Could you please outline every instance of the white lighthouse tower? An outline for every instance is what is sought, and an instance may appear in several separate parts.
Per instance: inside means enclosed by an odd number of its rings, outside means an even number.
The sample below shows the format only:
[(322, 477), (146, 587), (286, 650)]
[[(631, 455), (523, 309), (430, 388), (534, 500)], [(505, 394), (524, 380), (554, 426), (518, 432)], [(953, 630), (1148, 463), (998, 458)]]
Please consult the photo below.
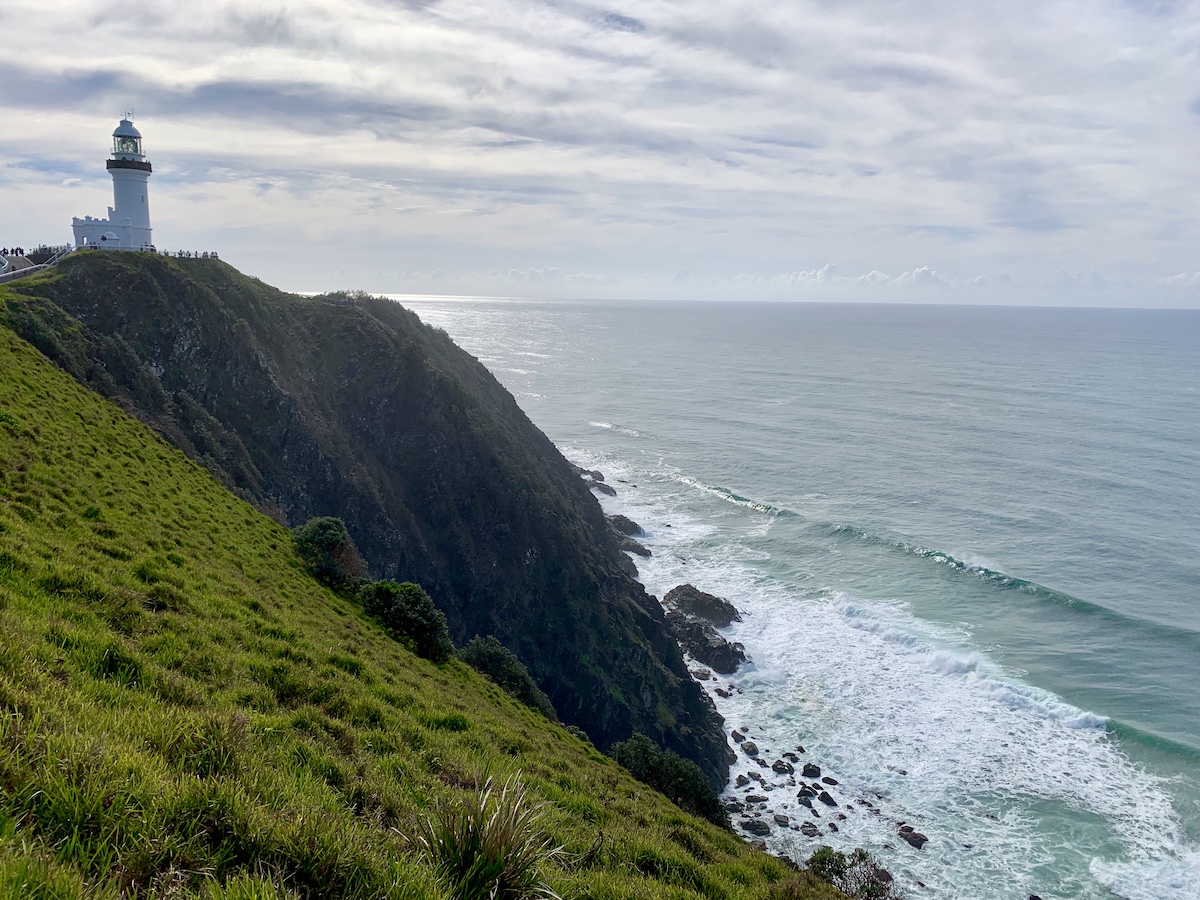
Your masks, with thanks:
[(148, 180), (153, 170), (142, 151), (142, 136), (126, 114), (114, 131), (112, 156), (105, 163), (113, 179), (114, 205), (108, 209), (108, 219), (98, 219), (90, 216), (72, 218), (76, 248), (97, 247), (131, 250), (151, 250), (152, 246), (148, 199)]

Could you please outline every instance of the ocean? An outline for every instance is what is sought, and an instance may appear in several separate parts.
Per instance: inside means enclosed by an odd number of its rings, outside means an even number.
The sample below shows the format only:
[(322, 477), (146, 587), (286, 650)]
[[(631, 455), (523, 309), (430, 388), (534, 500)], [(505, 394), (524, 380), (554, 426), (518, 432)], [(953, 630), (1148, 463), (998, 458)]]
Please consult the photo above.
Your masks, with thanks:
[[(801, 761), (819, 764), (837, 806), (801, 807), (794, 788), (741, 753), (732, 773), (767, 774), (769, 808), (790, 818), (765, 839), (771, 848), (802, 861), (820, 844), (871, 850), (910, 898), (1195, 900), (1200, 897), (1200, 322), (1198, 312), (833, 304), (569, 302), (397, 297), (480, 359), (570, 460), (603, 473), (619, 493), (601, 504), (642, 524), (651, 559), (635, 559), (647, 590), (660, 597), (682, 582), (727, 598), (744, 613), (726, 636), (744, 644), (751, 661), (732, 676), (705, 682), (729, 728), (744, 727), (769, 761), (802, 745)], [(898, 835), (902, 822), (929, 837), (919, 851)], [(820, 832), (811, 839), (792, 827), (807, 820)]]

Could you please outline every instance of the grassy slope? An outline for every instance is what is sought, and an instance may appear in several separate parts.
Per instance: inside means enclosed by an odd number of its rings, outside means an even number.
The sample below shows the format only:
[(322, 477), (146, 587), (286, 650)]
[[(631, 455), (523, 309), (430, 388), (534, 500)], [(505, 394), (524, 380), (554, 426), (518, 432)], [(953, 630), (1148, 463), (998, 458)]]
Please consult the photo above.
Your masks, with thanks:
[[(425, 865), (407, 853), (401, 835), (440, 798), (452, 798), (480, 774), (523, 772), (535, 795), (550, 802), (545, 828), (572, 854), (550, 877), (563, 897), (765, 898), (793, 876), (782, 864), (677, 808), (635, 782), (599, 753), (523, 707), (456, 661), (439, 668), (412, 656), (363, 618), (355, 605), (321, 588), (294, 562), (287, 532), (223, 489), (209, 474), (110, 403), (86, 391), (5, 328), (0, 331), (0, 898), (139, 895), (403, 897), (438, 896)], [(834, 891), (800, 876), (788, 897), (833, 897)]]

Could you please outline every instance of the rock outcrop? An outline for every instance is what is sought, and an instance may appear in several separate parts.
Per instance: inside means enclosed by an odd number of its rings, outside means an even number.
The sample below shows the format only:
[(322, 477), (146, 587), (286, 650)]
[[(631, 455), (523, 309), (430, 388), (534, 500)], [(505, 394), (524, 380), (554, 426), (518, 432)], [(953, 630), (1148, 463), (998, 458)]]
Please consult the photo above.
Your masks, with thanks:
[(640, 525), (624, 515), (617, 514), (607, 516), (610, 525), (617, 533), (625, 536), (634, 537), (643, 535), (644, 531)]
[(672, 633), (682, 648), (693, 657), (716, 672), (723, 674), (731, 674), (746, 660), (744, 648), (740, 643), (732, 643), (723, 638), (709, 622), (692, 617), (677, 609), (667, 611), (666, 618)]
[(732, 622), (741, 622), (741, 616), (737, 609), (727, 600), (699, 590), (690, 584), (683, 584), (669, 591), (663, 599), (666, 604), (691, 617), (706, 620), (718, 628), (728, 627)]

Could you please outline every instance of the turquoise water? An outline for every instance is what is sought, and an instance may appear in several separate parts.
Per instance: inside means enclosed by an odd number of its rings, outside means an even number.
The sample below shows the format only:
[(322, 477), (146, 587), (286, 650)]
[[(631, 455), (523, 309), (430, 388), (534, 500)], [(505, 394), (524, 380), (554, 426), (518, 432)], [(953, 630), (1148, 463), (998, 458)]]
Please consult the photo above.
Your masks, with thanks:
[[(404, 298), (404, 302), (480, 358), (570, 459), (604, 471), (619, 491), (605, 509), (629, 514), (646, 528), (653, 559), (637, 560), (646, 588), (659, 596), (684, 580), (729, 598), (747, 614), (729, 635), (745, 644), (754, 664), (707, 688), (732, 687), (730, 698), (713, 695), (730, 727), (745, 725), (772, 758), (798, 744), (837, 781), (842, 805), (814, 818), (779, 781), (771, 808), (821, 827), (819, 839), (777, 828), (767, 843), (803, 859), (821, 842), (875, 851), (914, 897), (1199, 898), (1200, 878), (1200, 314), (1189, 312), (721, 303), (617, 304)], [(931, 838), (920, 852), (896, 837), (898, 823), (907, 822)], [(736, 772), (762, 771), (743, 759)]]

